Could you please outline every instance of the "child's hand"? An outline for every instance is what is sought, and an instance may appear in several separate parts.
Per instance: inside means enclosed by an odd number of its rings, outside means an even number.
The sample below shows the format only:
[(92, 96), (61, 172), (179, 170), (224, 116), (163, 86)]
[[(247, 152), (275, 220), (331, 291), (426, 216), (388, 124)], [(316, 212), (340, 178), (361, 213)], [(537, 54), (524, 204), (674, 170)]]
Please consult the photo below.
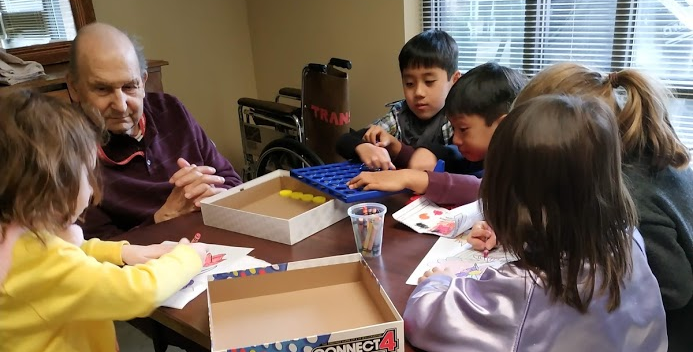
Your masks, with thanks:
[(157, 259), (163, 255), (168, 253), (174, 249), (177, 245), (176, 243), (160, 243), (162, 244), (157, 244), (145, 246), (135, 245), (126, 245), (122, 247), (121, 256), (122, 259), (125, 264), (130, 265), (143, 264), (153, 259)]
[(429, 277), (433, 275), (446, 275), (455, 278), (456, 274), (452, 272), (449, 268), (441, 269), (437, 267), (435, 267), (431, 270), (429, 270), (424, 273), (418, 280), (418, 284), (422, 283), (425, 280)]
[(362, 172), (347, 183), (350, 189), (363, 188), (363, 190), (374, 190), (395, 192), (407, 189), (419, 194), (425, 193), (428, 187), (428, 175), (425, 171), (406, 169), (399, 170), (372, 172)]
[(186, 238), (182, 238), (179, 242), (179, 244), (191, 246), (198, 254), (200, 257), (202, 263), (204, 263), (208, 250), (208, 246), (207, 244), (198, 242), (194, 243), (190, 243), (190, 241)]
[(383, 147), (384, 148), (391, 144), (394, 141), (398, 140), (392, 136), (381, 127), (376, 125), (372, 125), (365, 133), (363, 137), (363, 140), (377, 146)]
[(438, 158), (431, 151), (425, 148), (417, 148), (412, 155), (408, 166), (410, 169), (430, 171), (434, 170), (437, 164)]
[(472, 245), (473, 249), (478, 251), (491, 250), (497, 245), (496, 237), (495, 233), (485, 221), (479, 221), (473, 226), (468, 238), (467, 242)]
[(59, 237), (65, 241), (73, 244), (80, 248), (84, 241), (84, 237), (82, 228), (76, 224), (72, 224), (67, 227), (62, 231), (55, 235)]
[(394, 164), (392, 163), (390, 155), (386, 149), (384, 148), (373, 145), (373, 144), (364, 143), (357, 146), (355, 150), (361, 161), (367, 166), (372, 169), (390, 170), (390, 169), (394, 170), (395, 168)]
[(405, 178), (401, 175), (401, 171), (407, 171), (405, 170), (398, 170), (396, 171), (362, 172), (358, 175), (346, 183), (350, 189), (363, 188), (363, 190), (370, 190), (391, 191), (393, 192), (400, 191), (406, 188)]
[(396, 138), (385, 131), (382, 127), (378, 126), (371, 126), (364, 135), (363, 140), (368, 142), (376, 146), (381, 147), (386, 149), (390, 155), (397, 155), (401, 149), (401, 142)]

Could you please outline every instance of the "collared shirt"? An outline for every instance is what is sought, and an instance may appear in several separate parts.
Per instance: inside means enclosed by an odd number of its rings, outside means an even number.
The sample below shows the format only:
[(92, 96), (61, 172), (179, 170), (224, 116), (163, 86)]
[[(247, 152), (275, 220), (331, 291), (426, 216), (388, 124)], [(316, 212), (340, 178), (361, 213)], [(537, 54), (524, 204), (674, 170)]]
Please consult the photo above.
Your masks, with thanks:
[[(399, 100), (385, 105), (390, 108), (388, 114), (374, 121), (371, 125), (377, 125), (399, 140), (402, 140), (402, 128), (399, 122), (402, 114), (408, 112), (408, 110), (405, 112), (406, 100)], [(451, 122), (447, 121), (441, 128), (441, 135), (445, 145), (451, 144), (453, 133)], [(443, 114), (442, 110), (439, 114)]]

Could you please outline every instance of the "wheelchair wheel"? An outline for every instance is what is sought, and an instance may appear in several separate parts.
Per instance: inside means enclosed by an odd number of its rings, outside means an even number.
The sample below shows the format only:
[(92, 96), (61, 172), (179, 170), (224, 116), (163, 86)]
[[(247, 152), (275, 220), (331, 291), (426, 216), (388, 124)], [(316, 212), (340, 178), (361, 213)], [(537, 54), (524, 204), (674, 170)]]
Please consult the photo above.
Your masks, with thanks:
[(281, 138), (271, 142), (265, 147), (258, 160), (258, 166), (255, 173), (255, 178), (279, 169), (290, 170), (294, 168), (299, 168), (311, 166), (323, 165), (322, 160), (312, 151), (308, 147), (294, 139), (290, 138)]

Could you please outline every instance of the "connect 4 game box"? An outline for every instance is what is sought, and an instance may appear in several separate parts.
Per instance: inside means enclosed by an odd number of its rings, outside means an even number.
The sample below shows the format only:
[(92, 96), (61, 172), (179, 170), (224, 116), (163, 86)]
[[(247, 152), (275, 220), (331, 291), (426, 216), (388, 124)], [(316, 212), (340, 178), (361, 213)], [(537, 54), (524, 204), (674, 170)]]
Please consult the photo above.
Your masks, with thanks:
[(212, 275), (208, 277), (208, 299), (211, 343), (212, 351), (245, 351), (268, 352), (289, 351), (312, 352), (395, 352), (404, 351), (403, 320), (365, 261), (360, 254), (345, 255), (278, 264), (267, 267)]
[[(351, 189), (347, 186), (347, 182), (362, 172), (379, 172), (370, 169), (362, 163), (356, 163), (347, 161), (343, 162), (323, 165), (303, 168), (299, 168), (291, 170), (291, 176), (296, 178), (309, 185), (323, 192), (328, 193), (335, 198), (347, 203), (361, 202), (393, 194), (398, 192), (366, 191), (358, 189)], [(444, 171), (444, 161), (440, 160), (433, 171), (440, 172)]]

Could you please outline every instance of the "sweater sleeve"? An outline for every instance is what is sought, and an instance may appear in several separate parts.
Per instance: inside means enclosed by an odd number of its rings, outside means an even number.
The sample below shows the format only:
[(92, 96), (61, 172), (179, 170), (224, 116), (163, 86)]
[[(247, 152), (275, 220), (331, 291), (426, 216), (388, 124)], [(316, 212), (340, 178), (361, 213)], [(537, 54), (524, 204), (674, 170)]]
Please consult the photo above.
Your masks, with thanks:
[(433, 275), (418, 285), (408, 300), (403, 316), (405, 325), (405, 337), (412, 345), (427, 351), (457, 351), (461, 350), (478, 351), (488, 350), (509, 351), (525, 313), (527, 289), (524, 278), (520, 280), (504, 277), (491, 270), (487, 270), (480, 280), (459, 277), (455, 278), (445, 275)]
[[(200, 272), (202, 264), (198, 254), (189, 246), (179, 245), (171, 252), (159, 258), (140, 265), (120, 267), (110, 263), (101, 263), (89, 256), (79, 248), (56, 238), (46, 238), (46, 245), (36, 239), (17, 248), (12, 256), (18, 262), (11, 281), (6, 282), (5, 287), (7, 294), (23, 301), (45, 320), (55, 323), (78, 320), (125, 320), (148, 315), (165, 300), (183, 287), (189, 280)], [(86, 246), (94, 253), (111, 246), (105, 252), (114, 252), (114, 247), (123, 244), (100, 243), (94, 242)]]
[(481, 181), (482, 180), (472, 175), (454, 174), (446, 172), (427, 172), (429, 179), (429, 183), (425, 193), (426, 197), (435, 203), (441, 205), (461, 205), (470, 203), (478, 199), (478, 194)]
[(366, 128), (356, 131), (351, 131), (340, 136), (336, 144), (336, 150), (339, 155), (348, 160), (359, 160), (359, 157), (355, 150), (357, 146), (363, 143), (368, 143), (362, 140), (364, 135), (368, 128)]
[(203, 159), (204, 165), (212, 167), (216, 169), (216, 175), (223, 177), (225, 180), (224, 186), (227, 188), (235, 187), (243, 182), (228, 160), (218, 151), (213, 141), (209, 138), (201, 127), (181, 102), (177, 100), (176, 101), (189, 123), (191, 130), (191, 132), (195, 137)]
[(102, 241), (99, 239), (94, 238), (84, 242), (81, 247), (86, 254), (100, 262), (106, 262), (121, 266), (125, 264), (122, 260), (122, 246), (130, 244), (126, 241)]
[(671, 310), (683, 308), (688, 304), (693, 296), (693, 272), (690, 261), (679, 241), (679, 237), (685, 234), (679, 234), (676, 227), (669, 216), (653, 202), (635, 199), (640, 208), (639, 211), (640, 219), (638, 228), (644, 239), (647, 258), (649, 265), (659, 284), (665, 310)]

